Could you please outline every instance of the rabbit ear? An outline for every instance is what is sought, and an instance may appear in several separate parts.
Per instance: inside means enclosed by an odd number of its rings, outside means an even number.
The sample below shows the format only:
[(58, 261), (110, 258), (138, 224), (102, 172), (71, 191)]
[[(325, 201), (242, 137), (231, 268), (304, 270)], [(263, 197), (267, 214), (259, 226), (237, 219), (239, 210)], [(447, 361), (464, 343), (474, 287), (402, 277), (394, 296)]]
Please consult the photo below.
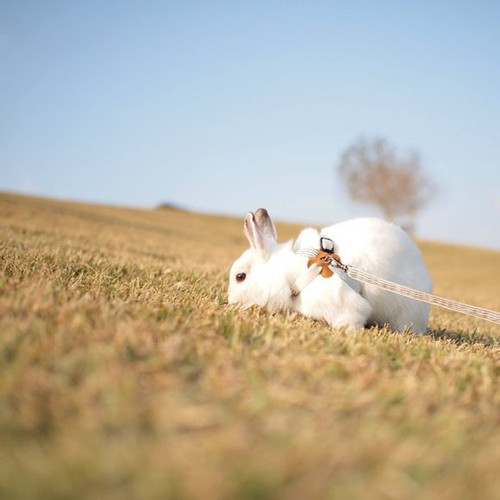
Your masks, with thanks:
[(248, 240), (251, 247), (256, 250), (265, 258), (267, 258), (277, 244), (276, 239), (276, 230), (273, 223), (265, 209), (259, 209), (255, 215), (251, 212), (246, 215), (244, 221), (244, 232)]
[(252, 212), (248, 212), (244, 219), (244, 233), (248, 240), (251, 247), (252, 248), (256, 249), (256, 244), (258, 231), (256, 222), (254, 214)]
[(277, 232), (274, 224), (266, 209), (260, 207), (255, 214), (255, 219), (260, 232), (267, 238), (276, 242), (277, 240)]

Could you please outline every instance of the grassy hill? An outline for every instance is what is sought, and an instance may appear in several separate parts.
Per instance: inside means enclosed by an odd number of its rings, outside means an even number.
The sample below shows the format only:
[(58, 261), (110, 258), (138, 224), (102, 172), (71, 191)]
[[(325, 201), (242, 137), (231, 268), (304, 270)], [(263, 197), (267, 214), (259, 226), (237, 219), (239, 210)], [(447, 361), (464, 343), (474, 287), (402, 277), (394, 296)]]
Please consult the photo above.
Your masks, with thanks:
[[(172, 210), (136, 210), (0, 194), (0, 498), (58, 499), (273, 498), (354, 498), (421, 499), (500, 498), (500, 327), (440, 309), (433, 309), (430, 335), (422, 337), (373, 329), (350, 333), (294, 315), (272, 314), (256, 309), (238, 312), (226, 305), (226, 280), (230, 264), (246, 246), (239, 220)], [(499, 310), (500, 253), (422, 242), (422, 248), (438, 294)], [(281, 240), (296, 235), (299, 227), (278, 225)]]

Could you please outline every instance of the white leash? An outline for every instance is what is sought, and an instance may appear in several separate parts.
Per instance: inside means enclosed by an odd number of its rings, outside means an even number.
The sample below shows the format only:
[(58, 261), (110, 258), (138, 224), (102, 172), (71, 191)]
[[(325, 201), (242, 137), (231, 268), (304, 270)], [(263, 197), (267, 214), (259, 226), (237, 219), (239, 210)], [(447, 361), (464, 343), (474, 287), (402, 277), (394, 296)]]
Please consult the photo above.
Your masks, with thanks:
[[(355, 280), (381, 288), (391, 292), (397, 294), (471, 316), (483, 319), (500, 325), (500, 313), (496, 311), (491, 310), (467, 304), (410, 288), (378, 277), (349, 265), (344, 264), (331, 256), (324, 260), (330, 270), (339, 269)], [(292, 285), (292, 295), (297, 296), (309, 284), (322, 273), (323, 269), (320, 265), (313, 263)], [(311, 256), (317, 255), (319, 251), (314, 248), (314, 255), (310, 250), (305, 251), (306, 255)]]
[(420, 291), (386, 280), (380, 278), (351, 266), (347, 266), (346, 273), (351, 277), (356, 280), (382, 288), (391, 292), (454, 311), (486, 320), (500, 325), (500, 313), (495, 311), (463, 303)]

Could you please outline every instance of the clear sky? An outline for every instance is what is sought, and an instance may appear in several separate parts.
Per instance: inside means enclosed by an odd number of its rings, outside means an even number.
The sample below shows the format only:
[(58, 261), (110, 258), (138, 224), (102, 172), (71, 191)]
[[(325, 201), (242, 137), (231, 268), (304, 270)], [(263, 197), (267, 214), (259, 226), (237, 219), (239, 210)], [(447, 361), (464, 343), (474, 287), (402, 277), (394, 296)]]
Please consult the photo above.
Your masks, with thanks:
[(372, 208), (350, 202), (334, 169), (342, 151), (360, 137), (384, 136), (403, 154), (413, 149), (420, 152), (424, 167), (440, 187), (440, 196), (422, 212), (416, 224), (420, 237), (500, 248), (500, 1), (226, 1), (0, 0), (0, 189), (74, 199), (147, 207), (166, 201), (197, 210), (244, 216), (244, 212), (264, 205), (277, 219), (323, 225), (356, 216), (377, 214)]

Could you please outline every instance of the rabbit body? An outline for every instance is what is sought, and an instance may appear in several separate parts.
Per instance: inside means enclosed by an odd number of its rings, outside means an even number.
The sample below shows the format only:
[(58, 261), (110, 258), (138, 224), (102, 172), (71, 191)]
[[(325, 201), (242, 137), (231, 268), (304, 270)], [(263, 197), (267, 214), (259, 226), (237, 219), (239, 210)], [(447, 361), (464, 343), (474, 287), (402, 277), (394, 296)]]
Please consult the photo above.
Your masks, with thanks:
[(395, 331), (410, 329), (417, 333), (426, 333), (430, 306), (425, 304), (352, 279), (339, 270), (330, 278), (317, 277), (296, 296), (292, 296), (291, 287), (294, 282), (307, 268), (308, 258), (300, 254), (301, 249), (318, 248), (321, 235), (334, 241), (335, 250), (344, 264), (350, 265), (384, 279), (426, 292), (431, 292), (431, 280), (418, 247), (402, 229), (395, 225), (379, 219), (371, 218), (353, 219), (324, 228), (321, 233), (311, 228), (302, 231), (296, 241), (278, 245), (274, 224), (264, 209), (259, 209), (255, 214), (247, 213), (244, 229), (251, 246), (233, 265), (230, 273), (229, 302), (247, 306), (255, 304), (274, 310), (295, 310), (308, 317), (326, 321), (333, 326), (345, 326), (357, 329), (372, 325), (387, 325)]

